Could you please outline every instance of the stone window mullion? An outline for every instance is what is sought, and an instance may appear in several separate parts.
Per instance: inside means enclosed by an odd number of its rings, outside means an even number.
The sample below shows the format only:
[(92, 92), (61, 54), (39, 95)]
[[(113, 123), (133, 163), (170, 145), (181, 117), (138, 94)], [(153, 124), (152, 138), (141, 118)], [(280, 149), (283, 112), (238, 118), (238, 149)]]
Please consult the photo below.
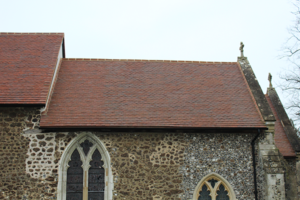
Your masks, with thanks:
[(87, 173), (88, 175), (88, 171), (85, 170), (83, 176), (83, 200), (88, 200), (88, 179), (87, 181), (88, 178)]

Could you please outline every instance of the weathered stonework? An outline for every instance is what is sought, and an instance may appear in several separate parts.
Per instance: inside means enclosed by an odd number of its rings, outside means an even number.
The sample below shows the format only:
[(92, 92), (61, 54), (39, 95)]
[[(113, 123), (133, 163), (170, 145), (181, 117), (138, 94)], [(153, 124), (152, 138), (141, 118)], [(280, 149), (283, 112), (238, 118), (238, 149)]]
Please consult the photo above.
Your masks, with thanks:
[(229, 182), (233, 188), (237, 199), (254, 199), (253, 188), (254, 190), (251, 144), (252, 139), (254, 138), (255, 134), (236, 133), (234, 134), (223, 133), (207, 134), (185, 134), (185, 140), (188, 145), (185, 151), (185, 157), (184, 164), (181, 168), (181, 173), (183, 173), (183, 177), (182, 188), (185, 192), (179, 196), (183, 199), (192, 199), (193, 193), (198, 183), (203, 177), (212, 172), (219, 174)]
[[(91, 132), (96, 135), (104, 145), (111, 158), (111, 166), (113, 178), (113, 199), (152, 199), (188, 200), (192, 198), (195, 189), (201, 178), (213, 172), (223, 177), (232, 187), (237, 199), (254, 199), (254, 190), (251, 142), (257, 133), (217, 133), (213, 132), (207, 133), (190, 133), (182, 131), (174, 132)], [(0, 109), (1, 135), (1, 146), (0, 153), (2, 160), (0, 164), (0, 199), (57, 199), (58, 189), (58, 176), (59, 162), (62, 155), (70, 142), (83, 132), (51, 132), (41, 133), (39, 129), (40, 108), (2, 108)], [(276, 148), (273, 148), (271, 134), (263, 132), (257, 140), (256, 149), (256, 160), (258, 191), (259, 200), (264, 198), (270, 189), (275, 199), (281, 199), (285, 194), (281, 192), (283, 186), (285, 188), (290, 200), (294, 193), (289, 188), (297, 182), (292, 178), (297, 176), (292, 173), (295, 169), (296, 161), (285, 161)]]
[(284, 158), (274, 144), (274, 140), (272, 130), (269, 126), (269, 130), (264, 133), (259, 137), (257, 141), (256, 152), (257, 157), (256, 158), (258, 190), (258, 195), (259, 199), (277, 199), (298, 200), (297, 187), (294, 186), (298, 184), (297, 179), (296, 158)]
[(297, 187), (294, 187), (298, 185), (297, 180), (297, 174), (296, 163), (297, 159), (295, 158), (291, 158), (287, 159), (282, 159), (283, 163), (283, 164), (285, 167), (286, 172), (285, 175), (285, 189), (287, 200), (298, 200), (299, 198), (297, 193)]
[(114, 182), (114, 199), (145, 199), (150, 200), (163, 198), (161, 199), (179, 200), (178, 195), (183, 192), (181, 185), (183, 177), (179, 172), (180, 167), (183, 163), (184, 159), (184, 148), (186, 144), (183, 133), (168, 133), (146, 132), (134, 132), (130, 133), (95, 133), (106, 145), (111, 157)]
[[(259, 154), (259, 158), (260, 166), (263, 165), (263, 171), (260, 169), (264, 174), (264, 184), (260, 186), (263, 191), (260, 191), (264, 199), (269, 200), (273, 199), (284, 200), (286, 199), (285, 187), (285, 183), (284, 179), (285, 169), (283, 163), (282, 164), (283, 159), (279, 152), (274, 143), (274, 122), (269, 122), (271, 123), (267, 123), (268, 129), (263, 135), (260, 139), (258, 144)], [(259, 175), (262, 176), (262, 174)]]
[(259, 144), (266, 140), (265, 137), (265, 135), (267, 134), (263, 133), (257, 138), (255, 145), (255, 157), (256, 169), (257, 173), (256, 175), (258, 195), (258, 199), (264, 199), (264, 198), (266, 195), (266, 185), (267, 187), (266, 178), (266, 171), (265, 173), (263, 162), (261, 153), (259, 149)]
[(40, 116), (40, 112), (38, 107), (28, 107), (24, 108), (16, 107), (0, 107), (0, 155), (1, 159), (0, 166), (0, 199), (8, 199), (12, 200), (17, 199), (52, 199), (55, 195), (55, 189), (53, 189), (51, 180), (41, 180), (33, 178), (28, 174), (26, 172), (26, 165), (27, 153), (30, 141), (29, 139), (22, 134), (23, 130), (27, 130), (37, 127)]
[(58, 162), (65, 148), (70, 141), (72, 137), (67, 133), (45, 133), (41, 134), (24, 134), (25, 137), (29, 138), (30, 142), (27, 154), (26, 165), (26, 172), (33, 178), (45, 178), (51, 175), (53, 171), (53, 168), (57, 170), (58, 166)]
[(300, 154), (297, 154), (296, 165), (296, 173), (297, 189), (297, 196), (299, 200), (300, 198)]
[(258, 199), (267, 199), (271, 196), (271, 199), (277, 199), (298, 200), (300, 196), (297, 193), (297, 187), (294, 185), (299, 185), (299, 181), (297, 181), (297, 175), (299, 171), (297, 168), (296, 158), (284, 158), (277, 149), (274, 145), (274, 141), (272, 135), (267, 132), (261, 134), (259, 138), (257, 139), (255, 151), (256, 153), (256, 167), (257, 173), (258, 195)]

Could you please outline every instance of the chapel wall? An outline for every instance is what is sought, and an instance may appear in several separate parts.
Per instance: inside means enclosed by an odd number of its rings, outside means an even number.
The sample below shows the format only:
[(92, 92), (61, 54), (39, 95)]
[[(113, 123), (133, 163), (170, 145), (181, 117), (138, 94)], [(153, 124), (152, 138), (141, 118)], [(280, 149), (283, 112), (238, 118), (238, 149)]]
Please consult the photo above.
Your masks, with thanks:
[[(231, 185), (236, 194), (237, 199), (253, 199), (253, 170), (252, 163), (251, 142), (256, 134), (250, 133), (189, 133), (185, 131), (171, 132), (93, 132), (104, 144), (111, 158), (114, 187), (113, 196), (115, 200), (122, 199), (168, 199), (172, 200), (187, 199), (192, 199), (193, 192), (201, 178), (213, 172), (218, 174), (227, 180)], [(0, 108), (1, 134), (1, 149), (0, 154), (4, 161), (0, 163), (1, 168), (0, 185), (0, 199), (57, 199), (58, 173), (58, 164), (62, 155), (70, 141), (83, 132), (54, 132), (42, 133), (31, 131), (24, 133), (24, 130), (38, 130), (40, 114), (39, 108)]]
[(296, 163), (297, 159), (295, 158), (288, 158), (283, 160), (286, 172), (285, 173), (286, 194), (287, 200), (299, 200), (297, 188), (298, 190), (297, 183), (297, 174)]
[(32, 178), (26, 171), (26, 160), (28, 156), (28, 149), (30, 141), (22, 132), (27, 129), (33, 129), (38, 126), (40, 115), (39, 107), (0, 107), (0, 199), (8, 199), (12, 200), (17, 199), (53, 199), (55, 191), (51, 186), (52, 182), (45, 179), (40, 179)]
[(269, 130), (262, 132), (256, 141), (255, 150), (256, 159), (256, 163), (257, 177), (258, 199), (263, 199), (267, 200), (271, 199), (286, 200), (299, 200), (298, 190), (299, 192), (299, 168), (297, 165), (297, 158), (287, 158), (283, 157), (279, 150), (275, 145), (272, 131)]
[(298, 199), (300, 199), (300, 155), (298, 152), (296, 162), (296, 171), (297, 185), (297, 191)]
[[(236, 193), (237, 199), (246, 199), (253, 198), (253, 173), (251, 147), (250, 143), (254, 137), (253, 133), (207, 133), (161, 132), (93, 132), (104, 144), (111, 158), (111, 164), (113, 177), (114, 187), (113, 195), (114, 199), (166, 199), (174, 200), (185, 199), (191, 199), (195, 188), (199, 181), (205, 176), (213, 172), (218, 174), (227, 180), (231, 185)], [(26, 163), (26, 169), (30, 176), (40, 180), (53, 179), (52, 188), (54, 191), (57, 184), (57, 174), (58, 162), (68, 142), (82, 132), (70, 132), (68, 133), (29, 134), (30, 142), (28, 152), (29, 156)], [(31, 144), (36, 144), (41, 149), (46, 148), (40, 144), (48, 143), (53, 143), (55, 151), (53, 154), (47, 152), (40, 156), (41, 150), (34, 156), (30, 156), (35, 150), (36, 146)], [(41, 156), (47, 159), (47, 163), (32, 164)], [(48, 174), (47, 166), (53, 169), (52, 174)], [(40, 172), (44, 170), (45, 174)], [(47, 164), (49, 160), (51, 164)]]
[(256, 133), (209, 133), (203, 134), (195, 133), (193, 134), (185, 134), (185, 140), (188, 144), (185, 149), (184, 164), (180, 166), (180, 170), (183, 175), (183, 180), (181, 184), (184, 193), (180, 195), (183, 199), (192, 199), (192, 195), (197, 184), (203, 177), (213, 172), (219, 174), (229, 182), (235, 192), (236, 198), (240, 200), (245, 199), (254, 199), (254, 189), (252, 151), (251, 143)]
[(257, 193), (258, 199), (262, 199), (261, 200), (265, 199), (267, 192), (266, 172), (264, 168), (263, 157), (259, 148), (259, 144), (264, 142), (266, 139), (266, 133), (264, 132), (260, 134), (260, 135), (257, 139), (255, 145), (255, 157), (256, 173), (257, 189)]

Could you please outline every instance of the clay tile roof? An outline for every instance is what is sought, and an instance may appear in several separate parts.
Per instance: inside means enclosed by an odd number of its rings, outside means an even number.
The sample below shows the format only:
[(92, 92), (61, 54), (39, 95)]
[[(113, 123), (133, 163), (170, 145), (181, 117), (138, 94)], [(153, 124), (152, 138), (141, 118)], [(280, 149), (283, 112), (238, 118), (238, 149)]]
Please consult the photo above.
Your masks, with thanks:
[(55, 68), (59, 52), (64, 35), (62, 33), (58, 34), (57, 33), (53, 34), (49, 33), (44, 34), (36, 33), (0, 33), (0, 104), (45, 104)]
[(212, 62), (189, 62), (167, 61), (137, 61), (129, 60), (125, 61), (101, 59), (95, 60), (79, 59), (64, 59), (62, 63), (48, 112), (41, 117), (41, 128), (84, 127), (146, 127), (150, 128), (165, 127), (209, 127), (248, 128), (265, 127), (261, 117), (255, 105), (237, 62), (220, 63)]
[(276, 119), (275, 126), (275, 133), (274, 138), (276, 147), (277, 147), (282, 155), (286, 157), (295, 157), (296, 155), (296, 154), (291, 144), (290, 143), (288, 138), (281, 123), (281, 121), (279, 118), (275, 108), (269, 96), (270, 95), (265, 95), (270, 106), (274, 114)]

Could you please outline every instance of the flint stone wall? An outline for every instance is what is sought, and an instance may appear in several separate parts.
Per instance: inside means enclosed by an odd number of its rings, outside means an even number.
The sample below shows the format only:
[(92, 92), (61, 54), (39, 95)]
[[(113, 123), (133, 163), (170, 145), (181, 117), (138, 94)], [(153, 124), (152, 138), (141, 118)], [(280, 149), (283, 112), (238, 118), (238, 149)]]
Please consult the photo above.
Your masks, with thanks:
[[(113, 195), (114, 199), (166, 199), (175, 200), (192, 198), (192, 194), (198, 182), (206, 175), (212, 172), (218, 173), (230, 183), (236, 194), (237, 199), (253, 199), (253, 170), (252, 166), (251, 141), (256, 134), (250, 133), (209, 133), (165, 132), (92, 132), (104, 143), (111, 158), (111, 165), (113, 173), (114, 187)], [(1, 136), (1, 146), (0, 153), (1, 157), (0, 170), (0, 199), (56, 199), (57, 193), (58, 162), (68, 143), (82, 132), (59, 132), (31, 134), (25, 134), (23, 130), (38, 129), (40, 114), (39, 108), (0, 108)]]
[[(236, 193), (237, 199), (248, 199), (253, 198), (253, 173), (251, 147), (250, 143), (254, 136), (253, 134), (237, 133), (232, 134), (224, 133), (186, 133), (182, 132), (176, 133), (154, 132), (93, 132), (105, 145), (110, 155), (114, 181), (114, 199), (149, 199), (158, 198), (175, 200), (184, 199), (191, 199), (195, 188), (202, 177), (212, 172), (217, 173), (225, 178), (232, 186)], [(53, 178), (53, 189), (56, 189), (57, 179), (57, 164), (64, 149), (72, 137), (73, 138), (81, 132), (73, 133), (61, 133), (31, 134), (26, 136), (30, 139), (26, 169), (32, 178), (37, 178), (44, 181), (48, 176)], [(50, 148), (55, 149), (55, 152), (47, 152)], [(39, 159), (41, 156), (46, 162), (42, 163)], [(52, 173), (47, 169), (53, 169)], [(52, 144), (47, 147), (45, 144)]]
[(233, 188), (237, 199), (254, 199), (253, 165), (252, 162), (252, 148), (250, 144), (256, 134), (243, 133), (239, 134), (217, 133), (214, 134), (208, 133), (206, 134), (185, 134), (185, 139), (188, 145), (185, 149), (185, 154), (184, 165), (180, 167), (180, 171), (183, 175), (183, 181), (181, 185), (184, 193), (180, 195), (183, 199), (191, 199), (195, 188), (200, 180), (205, 176), (212, 172), (219, 174), (229, 182)]
[(259, 149), (259, 145), (260, 143), (264, 143), (265, 140), (266, 142), (266, 135), (265, 133), (261, 133), (259, 137), (257, 139), (255, 145), (255, 158), (256, 170), (257, 192), (258, 199), (264, 199), (264, 198), (266, 195), (267, 190), (267, 186), (266, 177), (267, 177), (266, 172), (264, 168), (263, 159)]
[(27, 138), (22, 134), (23, 130), (32, 129), (37, 126), (40, 118), (40, 112), (38, 107), (28, 107), (24, 108), (16, 107), (0, 107), (0, 179), (0, 199), (8, 199), (12, 200), (17, 199), (52, 199), (56, 190), (52, 190), (51, 186), (52, 182), (45, 179), (36, 179), (31, 177), (30, 174), (26, 173), (26, 160), (29, 147), (30, 139)]

